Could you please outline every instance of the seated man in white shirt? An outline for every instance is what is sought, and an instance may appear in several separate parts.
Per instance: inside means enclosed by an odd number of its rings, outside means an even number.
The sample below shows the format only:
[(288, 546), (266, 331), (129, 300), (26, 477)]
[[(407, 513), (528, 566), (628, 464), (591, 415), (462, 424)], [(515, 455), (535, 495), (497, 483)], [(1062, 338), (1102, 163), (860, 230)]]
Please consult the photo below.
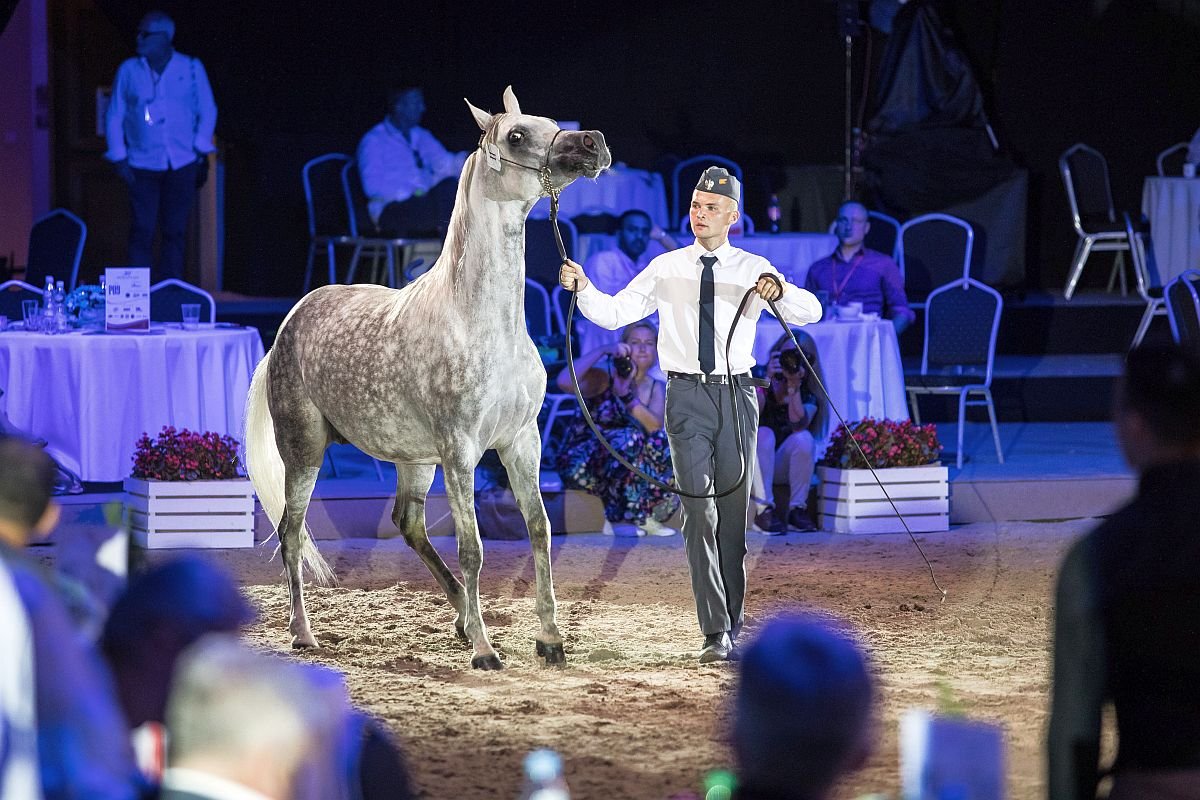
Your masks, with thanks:
[[(629, 209), (620, 216), (616, 233), (616, 247), (594, 253), (584, 263), (584, 271), (600, 290), (607, 294), (615, 294), (625, 287), (655, 256), (678, 247), (677, 243), (659, 227), (654, 225), (648, 213), (639, 209)], [(576, 329), (580, 343), (580, 352), (588, 352), (598, 347), (619, 342), (621, 332), (601, 328), (580, 315), (576, 319)], [(652, 240), (662, 247), (651, 252), (649, 244)], [(657, 313), (648, 318), (657, 325)]]
[(368, 212), (382, 234), (394, 237), (443, 235), (453, 207), (459, 175), (465, 160), (465, 153), (452, 154), (426, 129), (419, 126), (425, 107), (422, 89), (415, 87), (406, 87), (390, 93), (387, 117), (365, 134), (357, 148), (357, 162), (363, 190), (368, 200)]

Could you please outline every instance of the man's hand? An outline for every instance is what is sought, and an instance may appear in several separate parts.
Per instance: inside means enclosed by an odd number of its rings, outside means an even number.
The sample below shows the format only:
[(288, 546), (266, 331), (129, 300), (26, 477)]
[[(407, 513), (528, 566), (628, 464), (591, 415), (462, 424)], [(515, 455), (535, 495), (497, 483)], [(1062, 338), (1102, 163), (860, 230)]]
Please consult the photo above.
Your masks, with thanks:
[(586, 288), (589, 282), (583, 271), (582, 266), (568, 258), (560, 269), (560, 273), (559, 280), (564, 289), (577, 292)]
[(133, 171), (126, 158), (120, 161), (113, 162), (113, 169), (117, 176), (128, 186), (133, 186), (135, 179)]
[(783, 293), (783, 285), (776, 278), (768, 273), (760, 276), (755, 286), (755, 291), (760, 297), (766, 301), (773, 301), (779, 299)]

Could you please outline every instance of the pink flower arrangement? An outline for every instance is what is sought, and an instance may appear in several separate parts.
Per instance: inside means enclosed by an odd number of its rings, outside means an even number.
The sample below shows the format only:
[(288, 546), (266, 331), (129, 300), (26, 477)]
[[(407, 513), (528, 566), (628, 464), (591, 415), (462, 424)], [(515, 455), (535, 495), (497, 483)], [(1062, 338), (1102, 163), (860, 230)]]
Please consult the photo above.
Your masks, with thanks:
[(133, 460), (133, 478), (173, 481), (228, 479), (240, 478), (237, 468), (238, 441), (233, 438), (212, 432), (199, 433), (184, 429), (177, 431), (174, 427), (165, 426), (154, 441), (144, 432), (138, 441)]
[(938, 441), (934, 424), (919, 426), (907, 420), (901, 422), (885, 419), (879, 420), (869, 417), (849, 424), (854, 440), (858, 443), (859, 449), (851, 442), (844, 428), (838, 427), (831, 437), (830, 444), (819, 463), (824, 466), (846, 469), (862, 469), (868, 467), (863, 458), (864, 454), (873, 468), (924, 466), (938, 461), (942, 447)]

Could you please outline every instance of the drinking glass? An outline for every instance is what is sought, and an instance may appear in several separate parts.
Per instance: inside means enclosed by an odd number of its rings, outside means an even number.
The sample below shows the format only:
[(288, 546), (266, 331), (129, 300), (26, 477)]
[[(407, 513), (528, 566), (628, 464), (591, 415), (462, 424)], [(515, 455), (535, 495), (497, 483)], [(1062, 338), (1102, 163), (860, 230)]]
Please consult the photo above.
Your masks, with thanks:
[(185, 303), (181, 305), (182, 328), (186, 330), (193, 330), (198, 328), (199, 324), (200, 308), (200, 304)]
[(26, 331), (38, 331), (41, 327), (41, 304), (36, 300), (28, 299), (22, 301), (22, 310), (24, 326)]

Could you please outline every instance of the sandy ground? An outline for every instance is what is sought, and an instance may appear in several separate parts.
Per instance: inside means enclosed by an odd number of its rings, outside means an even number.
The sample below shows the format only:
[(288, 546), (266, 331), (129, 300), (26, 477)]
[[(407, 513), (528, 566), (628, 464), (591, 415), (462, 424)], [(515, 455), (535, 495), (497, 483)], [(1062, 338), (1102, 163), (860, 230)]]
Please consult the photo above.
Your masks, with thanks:
[[(322, 647), (299, 655), (344, 671), (354, 700), (386, 720), (403, 742), (424, 798), (517, 797), (523, 754), (545, 745), (561, 751), (574, 798), (664, 798), (697, 792), (706, 771), (731, 763), (726, 738), (735, 665), (700, 666), (695, 659), (700, 642), (680, 538), (635, 540), (578, 534), (553, 538), (554, 578), (569, 664), (548, 669), (534, 656), (534, 574), (527, 542), (486, 542), (482, 587), (485, 622), (507, 669), (489, 674), (469, 669), (470, 650), (454, 636), (450, 608), (425, 568), (400, 540), (352, 540), (320, 543), (340, 579), (340, 587), (308, 592), (309, 614)], [(837, 792), (838, 799), (874, 792), (899, 797), (898, 717), (910, 706), (934, 709), (949, 699), (975, 718), (998, 722), (1005, 729), (1010, 799), (1035, 798), (1044, 794), (1043, 742), (1047, 711), (1052, 582), (1059, 560), (1071, 541), (1095, 523), (1084, 520), (1047, 524), (1013, 523), (968, 526), (919, 537), (949, 597), (941, 603), (920, 556), (905, 535), (847, 536), (802, 533), (773, 538), (750, 534), (747, 634), (780, 609), (799, 608), (837, 619), (867, 643), (882, 690), (877, 753)], [(264, 616), (248, 636), (258, 646), (289, 653), (286, 589), (268, 549), (212, 553), (233, 569)], [(439, 536), (434, 543), (454, 567), (454, 540)]]

